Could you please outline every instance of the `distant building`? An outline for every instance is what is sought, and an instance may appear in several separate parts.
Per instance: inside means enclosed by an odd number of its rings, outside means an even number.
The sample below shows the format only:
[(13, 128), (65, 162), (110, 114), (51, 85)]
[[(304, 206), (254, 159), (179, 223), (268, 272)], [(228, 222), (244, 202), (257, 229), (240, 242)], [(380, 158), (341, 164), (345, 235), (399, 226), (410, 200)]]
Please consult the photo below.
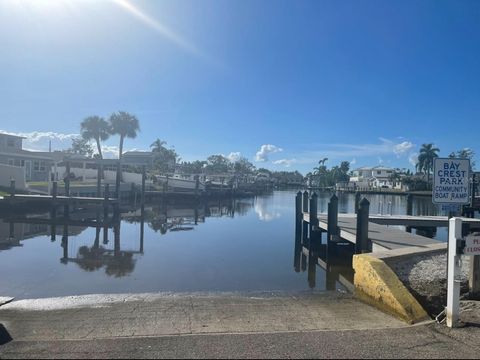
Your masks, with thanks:
[(24, 137), (0, 133), (0, 164), (4, 164), (17, 167), (21, 167), (25, 169), (25, 181), (47, 181), (54, 161), (52, 157), (43, 152), (37, 152), (24, 150), (22, 144)]
[(374, 167), (364, 167), (353, 170), (353, 176), (351, 176), (348, 185), (349, 188), (380, 188), (401, 189), (401, 181), (392, 181), (392, 176), (395, 170), (392, 168), (381, 166), (376, 166)]
[(155, 154), (150, 151), (128, 151), (122, 154), (122, 164), (127, 165), (140, 166), (144, 165), (150, 167), (154, 166)]

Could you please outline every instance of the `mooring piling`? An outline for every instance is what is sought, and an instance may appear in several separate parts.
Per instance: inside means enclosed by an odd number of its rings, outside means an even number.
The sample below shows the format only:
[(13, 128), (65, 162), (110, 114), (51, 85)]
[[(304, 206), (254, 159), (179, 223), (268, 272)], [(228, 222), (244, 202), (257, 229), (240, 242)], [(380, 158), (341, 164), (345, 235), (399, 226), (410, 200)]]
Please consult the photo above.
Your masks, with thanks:
[(338, 226), (338, 198), (334, 193), (330, 199), (328, 204), (327, 225), (327, 248), (330, 250), (333, 243), (333, 238), (339, 235)]
[(360, 204), (357, 215), (356, 238), (355, 250), (356, 254), (366, 253), (372, 251), (372, 243), (368, 236), (369, 209), (370, 203), (366, 198), (363, 198)]

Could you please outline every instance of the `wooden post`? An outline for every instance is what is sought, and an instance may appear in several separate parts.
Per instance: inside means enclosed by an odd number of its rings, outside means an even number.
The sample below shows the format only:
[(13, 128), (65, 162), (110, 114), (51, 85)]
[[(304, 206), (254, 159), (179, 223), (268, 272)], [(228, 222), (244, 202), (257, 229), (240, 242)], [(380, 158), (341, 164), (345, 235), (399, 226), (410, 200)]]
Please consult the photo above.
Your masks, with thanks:
[(108, 216), (109, 196), (109, 184), (105, 184), (104, 189), (104, 221), (105, 223)]
[(135, 188), (135, 183), (132, 182), (131, 184), (130, 195), (130, 202), (133, 203), (134, 203), (136, 189)]
[(141, 205), (143, 206), (145, 203), (145, 191), (146, 173), (146, 169), (144, 165), (142, 168), (142, 180), (141, 197)]
[(314, 250), (311, 245), (309, 248), (308, 265), (308, 272), (307, 277), (309, 286), (311, 289), (315, 288), (316, 284), (316, 265), (317, 259)]
[(302, 194), (299, 190), (295, 198), (295, 232), (300, 231), (301, 233), (301, 221), (303, 220), (302, 205)]
[(141, 214), (140, 233), (140, 253), (144, 254), (144, 232), (145, 214), (145, 210), (143, 204), (141, 207)]
[(102, 170), (102, 165), (99, 163), (98, 162), (97, 169), (97, 197), (100, 198), (101, 196), (101, 188)]
[(68, 237), (69, 233), (68, 229), (68, 225), (64, 225), (63, 235), (62, 239), (63, 255), (63, 260), (66, 262), (68, 258)]
[(480, 255), (470, 256), (469, 282), (469, 299), (476, 300), (480, 299)]
[[(413, 215), (413, 196), (412, 194), (408, 194), (407, 197), (407, 210), (406, 208), (407, 215)], [(406, 232), (411, 233), (412, 231), (412, 227), (410, 226), (406, 226)]]
[(120, 190), (121, 172), (121, 163), (119, 160), (117, 163), (116, 180), (115, 196), (119, 202), (120, 196)]
[(356, 240), (355, 250), (356, 254), (366, 253), (372, 251), (372, 245), (371, 241), (368, 236), (369, 207), (370, 203), (365, 197), (360, 203), (359, 210), (357, 214)]
[(52, 222), (51, 229), (51, 241), (55, 241), (56, 239), (56, 227), (55, 223), (56, 219), (56, 210), (57, 212), (56, 206), (57, 206), (56, 202), (58, 191), (58, 183), (57, 181), (53, 181), (52, 186), (52, 201), (51, 218)]
[(413, 196), (412, 194), (408, 194), (407, 197), (407, 211), (406, 209), (407, 215), (413, 215)]
[(66, 177), (64, 178), (65, 190), (65, 196), (70, 196), (70, 162), (68, 161), (66, 161)]
[(355, 194), (355, 206), (354, 204), (355, 208), (354, 213), (357, 214), (361, 198), (361, 194), (358, 190)]
[(15, 196), (15, 179), (11, 179), (10, 182), (10, 196), (13, 197)]
[(331, 198), (328, 205), (327, 224), (327, 249), (330, 249), (330, 245), (332, 244), (333, 237), (339, 235), (338, 226), (338, 197), (334, 194)]
[(318, 197), (316, 193), (314, 192), (311, 197), (310, 200), (310, 206), (309, 204), (310, 212), (309, 211), (310, 219), (310, 237), (312, 237), (313, 233), (313, 232), (318, 226), (319, 225), (318, 214), (317, 207), (318, 209)]
[(308, 191), (304, 191), (303, 196), (303, 212), (306, 213), (309, 211), (308, 206), (308, 197), (309, 199)]
[(14, 239), (14, 229), (15, 223), (11, 222), (9, 224), (9, 239), (12, 240)]
[(303, 220), (302, 203), (302, 192), (299, 191), (296, 196), (295, 201), (295, 235), (294, 258), (294, 268), (295, 272), (300, 272), (300, 268), (302, 248), (302, 224)]

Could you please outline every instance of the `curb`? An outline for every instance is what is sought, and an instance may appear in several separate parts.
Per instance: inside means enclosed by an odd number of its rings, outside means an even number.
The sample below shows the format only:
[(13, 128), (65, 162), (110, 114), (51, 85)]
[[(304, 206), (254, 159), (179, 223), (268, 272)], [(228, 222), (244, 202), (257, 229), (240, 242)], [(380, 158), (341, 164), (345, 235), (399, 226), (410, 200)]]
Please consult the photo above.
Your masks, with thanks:
[(381, 259), (370, 254), (353, 255), (353, 268), (355, 272), (354, 280), (355, 294), (362, 300), (410, 324), (416, 323), (430, 319), (427, 313), (409, 291), (398, 278), (391, 268)]

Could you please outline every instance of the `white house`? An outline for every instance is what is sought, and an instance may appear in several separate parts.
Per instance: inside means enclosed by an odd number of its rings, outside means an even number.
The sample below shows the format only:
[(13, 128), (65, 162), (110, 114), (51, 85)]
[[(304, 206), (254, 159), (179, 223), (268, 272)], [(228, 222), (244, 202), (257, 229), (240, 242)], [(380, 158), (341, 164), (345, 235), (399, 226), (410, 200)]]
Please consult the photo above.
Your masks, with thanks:
[(381, 166), (377, 166), (373, 167), (364, 167), (353, 170), (353, 176), (350, 177), (349, 187), (356, 188), (380, 188), (401, 189), (401, 181), (392, 181), (391, 177), (394, 173), (394, 169), (392, 168)]

